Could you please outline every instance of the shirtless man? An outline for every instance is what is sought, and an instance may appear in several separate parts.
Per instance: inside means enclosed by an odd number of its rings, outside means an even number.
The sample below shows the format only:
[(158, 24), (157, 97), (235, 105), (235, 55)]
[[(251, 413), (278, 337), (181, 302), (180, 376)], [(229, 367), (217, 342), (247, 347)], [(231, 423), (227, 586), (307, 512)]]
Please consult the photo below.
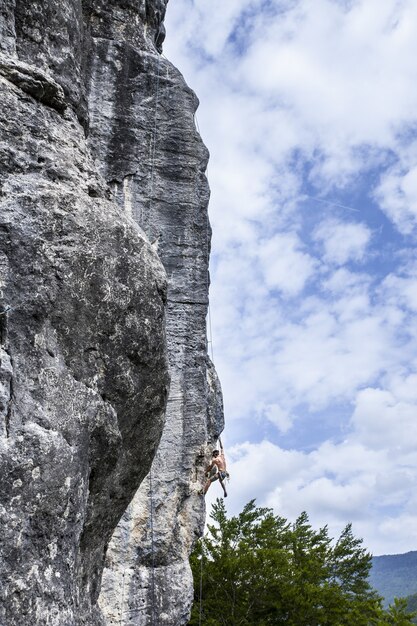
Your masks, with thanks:
[(214, 450), (212, 454), (212, 460), (210, 464), (206, 468), (205, 472), (208, 477), (202, 493), (204, 495), (206, 494), (211, 484), (218, 479), (222, 487), (224, 493), (224, 497), (227, 497), (227, 493), (224, 482), (227, 476), (225, 455), (221, 440), (219, 439), (220, 446), (220, 450)]

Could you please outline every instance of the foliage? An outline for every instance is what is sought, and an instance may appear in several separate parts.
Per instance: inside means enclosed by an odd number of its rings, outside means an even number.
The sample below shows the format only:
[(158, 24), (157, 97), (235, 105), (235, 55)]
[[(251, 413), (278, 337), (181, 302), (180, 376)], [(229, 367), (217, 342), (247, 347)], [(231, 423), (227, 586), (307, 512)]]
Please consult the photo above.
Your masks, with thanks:
[(223, 501), (217, 499), (210, 516), (214, 523), (209, 525), (207, 534), (197, 545), (191, 557), (191, 563), (195, 584), (195, 599), (189, 626), (264, 626), (284, 624), (288, 626), (412, 626), (404, 601), (396, 601), (387, 611), (383, 611), (381, 598), (371, 587), (368, 580), (372, 557), (362, 546), (362, 541), (353, 536), (351, 525), (347, 525), (336, 542), (329, 537), (327, 527), (313, 530), (306, 513), (302, 513), (293, 525), (281, 517), (274, 515), (271, 509), (256, 507), (254, 501), (249, 502), (238, 516), (228, 518)]
[(417, 611), (417, 594), (415, 594), (407, 596), (406, 600), (407, 602), (407, 609), (410, 611)]
[(407, 599), (403, 598), (399, 599), (395, 598), (393, 603), (389, 605), (389, 609), (385, 612), (381, 622), (381, 626), (408, 626), (415, 623), (413, 618), (415, 618), (417, 614), (414, 610), (412, 613), (408, 607)]
[(416, 616), (411, 620), (413, 624), (417, 624), (417, 593), (407, 596), (405, 599), (407, 603), (407, 609), (409, 612), (413, 612)]

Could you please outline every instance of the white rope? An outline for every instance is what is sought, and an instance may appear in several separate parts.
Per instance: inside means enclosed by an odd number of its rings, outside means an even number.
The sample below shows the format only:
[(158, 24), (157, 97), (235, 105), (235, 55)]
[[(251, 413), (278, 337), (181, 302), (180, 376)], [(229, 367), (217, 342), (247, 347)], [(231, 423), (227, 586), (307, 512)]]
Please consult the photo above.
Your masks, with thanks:
[(210, 345), (211, 355), (211, 359), (212, 363), (214, 363), (214, 359), (213, 342), (212, 326), (211, 319), (211, 312), (210, 303), (208, 306), (208, 310), (209, 330), (209, 338), (208, 342)]
[[(212, 328), (211, 313), (210, 300), (208, 303), (208, 311), (207, 315), (208, 321), (208, 333), (207, 343), (210, 347), (211, 360), (214, 364), (214, 358), (213, 337)], [(210, 246), (209, 241), (209, 217), (207, 211), (206, 238), (206, 245), (207, 267), (207, 293), (209, 296), (209, 261), (210, 255), (209, 250)], [(198, 121), (197, 114), (194, 114), (194, 119), (197, 131), (201, 135), (200, 129)], [(207, 165), (205, 175), (209, 184), (208, 169), (208, 163)], [(196, 184), (197, 188), (198, 181), (197, 179)]]
[[(151, 179), (150, 183), (149, 204), (149, 212), (152, 206), (154, 187), (154, 181), (155, 159), (156, 151), (157, 129), (157, 118), (159, 99), (160, 68), (160, 62), (161, 56), (158, 54), (157, 74), (156, 72), (157, 78), (155, 96), (154, 123), (153, 131), (152, 135), (151, 156)], [(142, 217), (142, 223), (143, 221), (143, 215)]]

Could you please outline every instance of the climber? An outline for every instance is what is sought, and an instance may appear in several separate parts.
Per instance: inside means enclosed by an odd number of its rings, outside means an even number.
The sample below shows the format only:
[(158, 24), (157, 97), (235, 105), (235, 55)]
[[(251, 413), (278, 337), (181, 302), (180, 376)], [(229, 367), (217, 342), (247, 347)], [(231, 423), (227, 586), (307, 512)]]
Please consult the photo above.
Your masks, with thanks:
[(226, 463), (223, 446), (220, 438), (219, 437), (220, 450), (214, 450), (212, 454), (212, 460), (205, 470), (207, 476), (207, 480), (203, 490), (201, 492), (202, 496), (206, 494), (211, 484), (217, 480), (220, 482), (224, 493), (224, 497), (227, 497), (227, 491), (224, 482), (228, 475), (226, 468)]

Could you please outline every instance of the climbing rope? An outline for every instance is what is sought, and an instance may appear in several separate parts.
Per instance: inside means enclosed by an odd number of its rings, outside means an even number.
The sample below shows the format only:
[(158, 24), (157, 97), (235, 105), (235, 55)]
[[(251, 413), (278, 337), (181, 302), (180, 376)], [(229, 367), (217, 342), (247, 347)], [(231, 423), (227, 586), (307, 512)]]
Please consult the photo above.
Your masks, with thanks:
[[(207, 210), (206, 225), (206, 247), (207, 269), (207, 275), (206, 282), (207, 294), (209, 294), (209, 270), (210, 248), (209, 234), (210, 228), (208, 212)], [(207, 315), (208, 321), (208, 333), (207, 344), (210, 346), (211, 360), (214, 364), (214, 358), (213, 339), (212, 328), (211, 315), (210, 300), (208, 303), (208, 311)], [(197, 115), (195, 111), (194, 117), (195, 125), (198, 133), (201, 136)], [(209, 185), (208, 164), (207, 165), (205, 175)], [(196, 185), (196, 196), (198, 189), (198, 172), (197, 170)]]
[[(153, 484), (152, 465), (148, 475), (149, 479), (149, 523), (151, 550), (151, 616), (151, 626), (156, 626), (156, 610), (155, 587), (155, 557), (154, 534), (154, 511)], [(151, 173), (149, 203), (149, 212), (151, 209), (153, 200), (155, 176), (155, 167), (157, 132), (157, 113), (159, 101), (160, 67), (160, 61), (161, 55), (158, 56), (157, 76), (155, 100), (154, 125), (151, 152)], [(209, 219), (207, 212), (206, 233), (207, 282), (207, 294), (209, 291), (209, 250), (210, 246), (209, 237)], [(208, 323), (209, 337), (206, 343), (210, 344), (212, 362), (214, 361), (214, 357), (211, 316), (210, 306), (208, 303)], [(202, 602), (203, 580), (203, 555), (201, 556), (200, 579), (200, 599), (199, 626), (202, 624)], [(198, 178), (199, 172), (197, 168), (196, 181), (196, 197), (198, 194)], [(196, 129), (200, 133), (198, 122), (195, 115)], [(208, 179), (208, 170), (206, 174)]]
[(212, 363), (214, 363), (214, 359), (213, 342), (212, 326), (211, 319), (211, 314), (210, 303), (208, 306), (208, 310), (209, 330), (209, 337), (208, 344), (210, 344), (211, 355), (211, 359)]
[[(152, 206), (154, 187), (155, 156), (156, 154), (157, 127), (157, 118), (159, 99), (160, 70), (160, 62), (162, 56), (158, 55), (158, 60), (156, 76), (155, 102), (154, 115), (154, 121), (152, 141), (151, 148), (151, 179), (150, 183), (149, 204), (149, 213)], [(142, 223), (143, 221), (143, 214), (142, 216)]]

